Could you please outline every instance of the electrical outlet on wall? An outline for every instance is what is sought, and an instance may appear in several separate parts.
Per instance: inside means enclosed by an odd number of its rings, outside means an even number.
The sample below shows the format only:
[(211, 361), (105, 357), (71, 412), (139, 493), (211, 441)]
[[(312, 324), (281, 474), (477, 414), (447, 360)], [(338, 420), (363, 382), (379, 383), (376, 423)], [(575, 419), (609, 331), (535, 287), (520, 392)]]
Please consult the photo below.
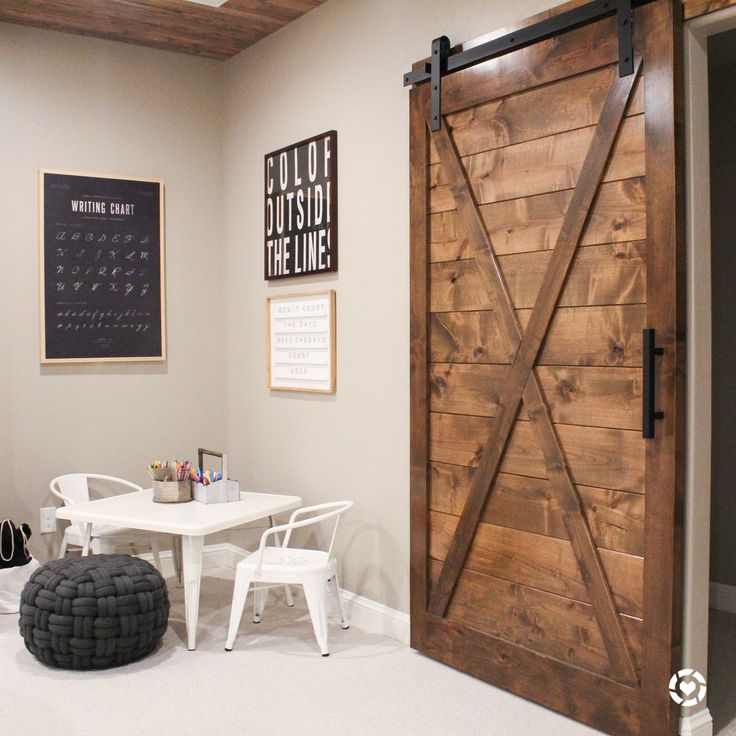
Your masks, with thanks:
[(41, 534), (53, 533), (57, 530), (56, 507), (46, 507), (40, 509), (40, 521), (39, 526)]

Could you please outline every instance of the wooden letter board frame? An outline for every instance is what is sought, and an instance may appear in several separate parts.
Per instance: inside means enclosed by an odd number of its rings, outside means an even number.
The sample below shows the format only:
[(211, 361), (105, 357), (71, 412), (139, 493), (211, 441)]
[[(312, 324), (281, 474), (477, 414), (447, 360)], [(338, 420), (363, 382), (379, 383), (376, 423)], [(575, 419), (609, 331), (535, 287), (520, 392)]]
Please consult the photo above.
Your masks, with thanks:
[[(336, 293), (334, 289), (320, 291), (285, 293), (266, 298), (266, 344), (267, 366), (267, 387), (272, 390), (317, 393), (335, 393), (336, 389)], [(274, 367), (272, 363), (272, 346), (274, 338), (273, 323), (271, 312), (272, 303), (285, 302), (302, 299), (307, 300), (316, 297), (327, 297), (327, 361), (328, 377), (322, 386), (307, 385), (303, 386), (287, 385), (274, 376)], [(295, 345), (294, 348), (309, 352), (309, 347)]]

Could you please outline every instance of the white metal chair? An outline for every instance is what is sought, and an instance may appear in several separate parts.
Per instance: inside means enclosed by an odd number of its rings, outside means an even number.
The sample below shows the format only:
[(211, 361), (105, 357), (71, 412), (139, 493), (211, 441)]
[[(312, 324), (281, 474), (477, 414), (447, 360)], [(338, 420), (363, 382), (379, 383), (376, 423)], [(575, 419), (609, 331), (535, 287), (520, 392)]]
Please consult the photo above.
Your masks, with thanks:
[[(350, 626), (345, 616), (337, 576), (337, 562), (332, 553), (340, 515), (354, 505), (351, 501), (341, 501), (300, 508), (294, 512), (287, 524), (269, 528), (263, 533), (258, 550), (244, 559), (237, 565), (230, 621), (225, 649), (231, 652), (236, 637), (250, 586), (254, 585), (254, 624), (260, 621), (269, 587), (287, 584), (302, 584), (316, 638), (323, 656), (329, 656), (327, 626), (327, 594), (329, 585), (335, 596), (342, 628), (346, 629)], [(321, 523), (330, 519), (335, 520), (328, 550), (317, 550), (290, 548), (289, 543), (293, 530)], [(279, 546), (266, 546), (267, 537), (285, 532), (283, 543)], [(307, 519), (296, 520), (307, 514), (318, 514)]]
[[(80, 522), (70, 524), (65, 530), (59, 553), (59, 559), (64, 557), (69, 546), (82, 547), (82, 556), (88, 556), (90, 549), (94, 553), (112, 553), (118, 546), (145, 543), (151, 548), (156, 568), (161, 572), (160, 550), (158, 536), (145, 531), (106, 525), (92, 525), (90, 537), (86, 536), (86, 525)], [(67, 506), (90, 501), (89, 480), (98, 480), (124, 487), (133, 491), (142, 491), (142, 487), (124, 479), (98, 474), (76, 473), (63, 475), (53, 479), (50, 483), (50, 489), (53, 495), (58, 498)]]

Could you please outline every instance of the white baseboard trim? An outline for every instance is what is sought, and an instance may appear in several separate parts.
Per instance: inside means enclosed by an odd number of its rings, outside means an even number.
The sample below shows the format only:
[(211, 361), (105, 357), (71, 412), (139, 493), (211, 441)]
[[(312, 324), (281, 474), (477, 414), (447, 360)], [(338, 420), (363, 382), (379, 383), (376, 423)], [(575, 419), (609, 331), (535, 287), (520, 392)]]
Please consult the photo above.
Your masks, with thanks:
[(709, 603), (710, 607), (722, 611), (732, 613), (736, 613), (736, 586), (729, 585), (711, 581), (709, 587), (709, 592), (710, 598)]
[(679, 731), (680, 736), (713, 736), (713, 724), (711, 715), (707, 707), (691, 715), (681, 717)]
[[(342, 593), (347, 615), (351, 624), (365, 632), (383, 635), (408, 645), (410, 640), (410, 615), (394, 609), (358, 594), (343, 589)], [(203, 570), (209, 570), (218, 567), (235, 568), (238, 562), (247, 555), (248, 551), (231, 543), (226, 542), (204, 546)], [(170, 577), (175, 574), (172, 553), (171, 551), (162, 551), (161, 560), (164, 577)], [(152, 561), (151, 552), (139, 555), (144, 559)]]
[(343, 589), (342, 594), (348, 618), (353, 625), (369, 633), (380, 634), (396, 640), (408, 646), (410, 641), (410, 619), (409, 614), (396, 610), (365, 597)]

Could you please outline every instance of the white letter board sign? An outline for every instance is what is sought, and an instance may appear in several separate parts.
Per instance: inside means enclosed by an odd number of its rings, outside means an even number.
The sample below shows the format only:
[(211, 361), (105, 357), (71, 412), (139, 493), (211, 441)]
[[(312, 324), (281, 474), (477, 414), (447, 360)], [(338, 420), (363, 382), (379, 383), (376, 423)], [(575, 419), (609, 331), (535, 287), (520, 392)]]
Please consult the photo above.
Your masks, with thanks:
[(265, 155), (265, 222), (264, 245), (264, 278), (268, 280), (294, 277), (317, 273), (337, 271), (337, 131), (330, 131)]
[(335, 290), (321, 292), (286, 294), (267, 298), (267, 373), (268, 389), (330, 393), (335, 393), (336, 347), (335, 342)]

